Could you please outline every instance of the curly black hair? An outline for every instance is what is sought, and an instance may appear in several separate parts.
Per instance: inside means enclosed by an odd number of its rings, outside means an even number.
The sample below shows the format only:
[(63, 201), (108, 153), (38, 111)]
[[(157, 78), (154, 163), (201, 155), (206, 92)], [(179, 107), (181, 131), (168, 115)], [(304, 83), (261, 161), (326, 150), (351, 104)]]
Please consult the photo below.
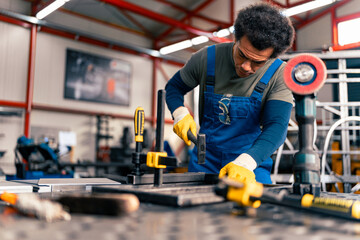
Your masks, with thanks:
[(275, 48), (271, 57), (274, 58), (281, 54), (291, 47), (293, 42), (295, 32), (291, 22), (288, 18), (282, 15), (278, 8), (269, 4), (262, 3), (260, 4), (255, 4), (247, 7), (239, 11), (237, 18), (234, 25), (234, 30), (235, 40), (239, 41), (245, 34), (253, 46), (260, 51), (270, 47)]

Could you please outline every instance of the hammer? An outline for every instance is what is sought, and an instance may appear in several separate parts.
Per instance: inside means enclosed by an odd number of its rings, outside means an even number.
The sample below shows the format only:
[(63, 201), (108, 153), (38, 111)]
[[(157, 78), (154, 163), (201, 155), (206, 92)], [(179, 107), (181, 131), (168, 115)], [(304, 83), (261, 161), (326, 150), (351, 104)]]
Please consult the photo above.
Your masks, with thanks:
[(196, 138), (190, 130), (188, 130), (187, 135), (189, 140), (191, 140), (197, 147), (198, 152), (197, 154), (198, 160), (198, 164), (205, 164), (206, 150), (206, 141), (205, 134), (201, 134), (199, 133)]

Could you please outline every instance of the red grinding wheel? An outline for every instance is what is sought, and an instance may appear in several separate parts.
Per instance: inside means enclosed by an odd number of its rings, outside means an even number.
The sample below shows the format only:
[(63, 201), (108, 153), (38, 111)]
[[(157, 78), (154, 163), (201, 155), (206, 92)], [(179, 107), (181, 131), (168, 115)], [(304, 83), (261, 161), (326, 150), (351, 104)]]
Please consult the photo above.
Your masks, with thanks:
[[(327, 74), (326, 67), (323, 61), (319, 58), (311, 54), (299, 54), (288, 61), (284, 69), (284, 81), (288, 88), (294, 93), (300, 95), (304, 95), (311, 94), (317, 91), (322, 87), (325, 82)], [(296, 78), (296, 72), (300, 67), (312, 71), (313, 75), (312, 79), (300, 81)]]

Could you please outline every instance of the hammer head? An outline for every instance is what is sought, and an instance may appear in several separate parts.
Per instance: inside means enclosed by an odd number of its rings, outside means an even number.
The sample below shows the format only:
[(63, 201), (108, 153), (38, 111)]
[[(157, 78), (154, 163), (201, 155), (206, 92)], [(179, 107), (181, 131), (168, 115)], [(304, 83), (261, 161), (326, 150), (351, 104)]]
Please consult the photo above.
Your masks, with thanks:
[(198, 160), (198, 164), (205, 164), (206, 150), (206, 139), (205, 134), (201, 134), (199, 133), (197, 137), (197, 148), (198, 152), (197, 154)]

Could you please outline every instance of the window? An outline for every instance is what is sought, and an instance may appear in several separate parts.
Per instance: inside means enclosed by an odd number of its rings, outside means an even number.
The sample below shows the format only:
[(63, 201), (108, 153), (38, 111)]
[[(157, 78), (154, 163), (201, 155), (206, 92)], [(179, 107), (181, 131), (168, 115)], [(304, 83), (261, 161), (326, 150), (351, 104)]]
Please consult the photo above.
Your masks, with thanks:
[(341, 22), (338, 25), (338, 37), (339, 45), (344, 45), (353, 43), (358, 42), (360, 42), (360, 30), (359, 32), (360, 26), (360, 18), (350, 20)]

